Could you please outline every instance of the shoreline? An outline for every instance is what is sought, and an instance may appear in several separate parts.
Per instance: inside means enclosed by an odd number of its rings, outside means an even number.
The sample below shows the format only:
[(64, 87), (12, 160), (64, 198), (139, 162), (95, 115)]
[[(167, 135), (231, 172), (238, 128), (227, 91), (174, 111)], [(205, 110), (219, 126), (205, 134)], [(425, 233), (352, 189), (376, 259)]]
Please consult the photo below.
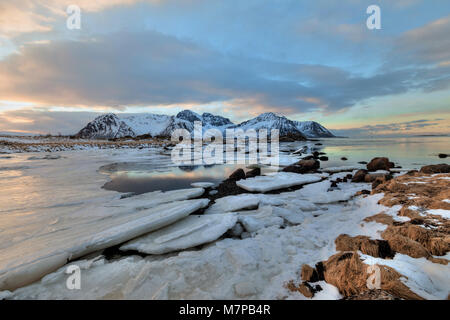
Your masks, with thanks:
[[(141, 245), (145, 244), (145, 233), (133, 236), (124, 235), (119, 242), (113, 241), (99, 252), (76, 253), (69, 263), (83, 265), (83, 271), (91, 281), (80, 298), (149, 298), (149, 293), (163, 299), (196, 298), (202, 297), (232, 299), (240, 298), (261, 299), (307, 298), (322, 299), (360, 298), (367, 294), (372, 298), (389, 296), (395, 298), (424, 298), (419, 294), (403, 287), (399, 275), (389, 280), (402, 288), (401, 293), (388, 291), (372, 292), (348, 290), (326, 277), (315, 282), (302, 283), (298, 277), (301, 265), (321, 262), (326, 265), (334, 262), (350, 260), (360, 268), (376, 257), (355, 253), (350, 256), (345, 254), (345, 259), (327, 261), (339, 253), (343, 243), (354, 248), (355, 244), (375, 242), (376, 249), (390, 241), (382, 237), (386, 227), (380, 221), (391, 221), (393, 226), (398, 227), (406, 216), (398, 217), (398, 204), (389, 205), (379, 191), (399, 179), (418, 179), (415, 173), (393, 177), (389, 173), (392, 163), (387, 160), (370, 161), (371, 172), (345, 168), (325, 174), (314, 163), (314, 159), (300, 161), (286, 168), (289, 174), (296, 176), (317, 175), (319, 179), (286, 189), (281, 187), (269, 192), (234, 191), (233, 187), (225, 187), (223, 191), (215, 196), (210, 195), (206, 186), (200, 195), (195, 189), (178, 190), (161, 193), (152, 193), (129, 197), (103, 204), (107, 211), (116, 206), (125, 208), (133, 215), (142, 204), (147, 207), (156, 200), (156, 206), (163, 202), (161, 209), (179, 203), (182, 211), (185, 203), (200, 203), (188, 213), (199, 217), (217, 213), (237, 216), (239, 228), (234, 227), (214, 240), (190, 248), (178, 250), (160, 255), (148, 254), (138, 251), (120, 251), (120, 247), (131, 238), (141, 239)], [(67, 264), (63, 263), (45, 275), (41, 280), (19, 288), (5, 298), (55, 297), (77, 298), (76, 293), (58, 290), (65, 278), (64, 273)], [(181, 292), (164, 289), (164, 281), (171, 284), (174, 280), (170, 272), (180, 273), (191, 278), (193, 283), (184, 283), (174, 286)], [(115, 285), (100, 289), (105, 295), (100, 295), (95, 289), (106, 285), (96, 278), (110, 268), (117, 269), (110, 279)], [(142, 281), (148, 282), (146, 294), (140, 293), (138, 288), (133, 288), (134, 277), (127, 270), (144, 274)], [(259, 179), (261, 172), (253, 170), (246, 173), (233, 173), (232, 182), (250, 179)], [(207, 280), (215, 284), (205, 288), (197, 279), (200, 266), (206, 263), (212, 270), (204, 270)], [(162, 282), (153, 282), (145, 268), (150, 268), (160, 277)], [(262, 255), (249, 265), (240, 263), (258, 252)], [(187, 192), (191, 195), (173, 199), (172, 194)], [(350, 272), (350, 280), (340, 275), (339, 279), (347, 279), (347, 283), (359, 278)], [(383, 207), (388, 211), (387, 215), (375, 218)], [(215, 292), (213, 286), (225, 286), (228, 290)], [(118, 291), (114, 275), (123, 281)], [(402, 248), (393, 250), (398, 257), (403, 257)], [(92, 241), (89, 232), (83, 232), (86, 241)], [(424, 262), (444, 266), (431, 258)], [(248, 283), (249, 274), (253, 274), (255, 284)], [(394, 259), (387, 259), (387, 264), (400, 263)], [(434, 166), (430, 166), (425, 170), (433, 174)], [(388, 265), (400, 275), (402, 271)], [(283, 265), (285, 270), (280, 270), (276, 263)], [(193, 290), (197, 286), (202, 287), (201, 292)], [(419, 186), (431, 182), (425, 179)], [(261, 258), (270, 255), (269, 262)], [(221, 273), (224, 279), (215, 279)], [(102, 207), (92, 210), (103, 212)], [(348, 233), (348, 238), (340, 236)], [(389, 248), (396, 247), (394, 242)], [(364, 175), (357, 173), (363, 171)]]

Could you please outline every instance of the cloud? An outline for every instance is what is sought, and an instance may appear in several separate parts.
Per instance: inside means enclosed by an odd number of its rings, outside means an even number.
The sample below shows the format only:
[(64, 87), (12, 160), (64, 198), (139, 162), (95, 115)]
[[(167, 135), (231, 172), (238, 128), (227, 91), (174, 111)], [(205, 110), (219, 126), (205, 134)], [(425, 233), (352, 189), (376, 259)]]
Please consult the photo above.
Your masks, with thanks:
[(448, 36), (450, 33), (450, 16), (447, 16), (440, 19), (438, 19), (421, 27), (408, 31), (401, 35), (395, 42), (393, 50), (390, 54), (389, 65), (397, 64), (401, 65), (414, 64), (432, 64), (430, 65), (440, 64), (443, 66), (450, 64), (450, 37)]
[(332, 112), (348, 108), (368, 98), (402, 93), (421, 88), (431, 91), (447, 87), (450, 66), (429, 69), (413, 68), (389, 71), (368, 77), (361, 76), (336, 67), (278, 62), (221, 53), (178, 38), (151, 31), (100, 35), (76, 41), (53, 41), (47, 44), (25, 44), (20, 53), (10, 55), (0, 63), (0, 94), (4, 100), (31, 101), (47, 104), (73, 106), (84, 105), (117, 107), (127, 105), (152, 105), (201, 104), (238, 101), (248, 103), (248, 107), (257, 106), (288, 111), (292, 113), (316, 110)]
[(36, 133), (45, 134), (50, 133), (55, 134), (60, 133), (68, 135), (73, 134), (77, 132), (90, 121), (101, 113), (89, 112), (81, 112), (50, 111), (43, 109), (25, 109), (11, 110), (0, 113), (0, 132), (15, 132)]
[(446, 119), (435, 119), (431, 120), (427, 119), (421, 119), (409, 121), (383, 124), (369, 125), (354, 128), (344, 129), (336, 129), (332, 131), (339, 135), (350, 136), (358, 136), (387, 135), (391, 136), (410, 135), (424, 133), (422, 129), (432, 130), (425, 133), (441, 134), (450, 134), (450, 127), (445, 123)]
[(135, 3), (144, 1), (152, 3), (157, 3), (163, 0), (98, 0), (94, 1), (90, 0), (15, 0), (13, 1), (0, 3), (0, 36), (16, 36), (22, 33), (37, 32), (47, 32), (53, 29), (52, 25), (57, 17), (66, 16), (66, 10), (69, 5), (78, 5), (82, 10), (82, 12), (96, 12), (119, 5), (130, 5)]

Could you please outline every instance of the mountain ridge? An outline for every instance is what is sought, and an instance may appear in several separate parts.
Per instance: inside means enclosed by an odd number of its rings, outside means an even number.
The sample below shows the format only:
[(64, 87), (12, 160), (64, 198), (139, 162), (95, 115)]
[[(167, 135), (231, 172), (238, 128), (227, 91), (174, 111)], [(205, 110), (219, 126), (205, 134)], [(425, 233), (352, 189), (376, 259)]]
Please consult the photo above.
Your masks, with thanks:
[(209, 113), (199, 114), (190, 110), (184, 110), (173, 116), (158, 114), (146, 113), (121, 116), (113, 113), (109, 113), (98, 116), (79, 131), (75, 136), (86, 139), (110, 139), (128, 137), (136, 137), (146, 135), (154, 137), (170, 137), (173, 130), (178, 129), (185, 129), (192, 133), (194, 126), (194, 122), (198, 121), (202, 122), (203, 130), (213, 129), (217, 129), (223, 132), (227, 129), (242, 129), (245, 131), (249, 129), (266, 129), (270, 132), (271, 128), (280, 130), (280, 137), (287, 136), (296, 136), (300, 141), (308, 138), (331, 137), (335, 137), (330, 131), (318, 123), (313, 121), (295, 121), (271, 112), (264, 113), (254, 118), (235, 124), (227, 118)]

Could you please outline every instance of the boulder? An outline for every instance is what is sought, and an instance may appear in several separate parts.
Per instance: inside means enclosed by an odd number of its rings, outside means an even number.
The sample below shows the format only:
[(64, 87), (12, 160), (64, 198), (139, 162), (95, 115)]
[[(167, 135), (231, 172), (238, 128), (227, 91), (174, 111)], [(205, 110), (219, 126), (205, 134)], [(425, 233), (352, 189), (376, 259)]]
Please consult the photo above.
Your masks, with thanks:
[(361, 169), (356, 172), (352, 179), (352, 182), (356, 182), (354, 183), (360, 182), (364, 182), (365, 178), (366, 174), (367, 176), (368, 171), (366, 170)]
[(435, 165), (430, 165), (422, 167), (420, 170), (421, 173), (429, 174), (442, 173), (450, 173), (450, 165), (446, 164), (439, 164)]
[(367, 165), (368, 172), (369, 171), (385, 170), (388, 171), (395, 166), (392, 162), (390, 162), (388, 158), (384, 157), (379, 157), (372, 159)]
[(255, 177), (261, 175), (261, 169), (259, 168), (255, 168), (251, 170), (246, 173), (246, 178), (250, 178)]
[(311, 159), (307, 160), (301, 160), (294, 164), (284, 168), (282, 171), (287, 172), (299, 173), (300, 174), (308, 172), (314, 172), (318, 169), (320, 168), (320, 161), (314, 159)]
[(310, 266), (306, 264), (304, 264), (303, 266), (302, 264), (301, 275), (301, 279), (304, 281), (312, 282), (316, 282), (321, 280), (318, 273), (315, 269)]
[(440, 158), (446, 158), (449, 156), (446, 154), (441, 153), (437, 156)]
[(230, 177), (227, 179), (231, 180), (236, 181), (247, 178), (246, 177), (246, 175), (243, 169), (240, 168), (236, 170), (229, 176)]
[(335, 241), (336, 246), (336, 250), (341, 251), (360, 251), (365, 254), (370, 255), (374, 257), (387, 258), (392, 258), (395, 254), (391, 249), (387, 241), (385, 240), (373, 240), (366, 236), (360, 236), (352, 237), (346, 234), (342, 234), (337, 237)]

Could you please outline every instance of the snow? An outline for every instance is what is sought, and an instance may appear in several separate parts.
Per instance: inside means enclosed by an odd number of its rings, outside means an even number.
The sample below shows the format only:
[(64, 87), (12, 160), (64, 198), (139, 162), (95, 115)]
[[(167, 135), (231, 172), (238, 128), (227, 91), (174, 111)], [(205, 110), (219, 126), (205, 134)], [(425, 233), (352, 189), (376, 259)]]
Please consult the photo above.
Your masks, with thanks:
[(269, 174), (265, 176), (259, 176), (247, 179), (240, 180), (236, 182), (236, 185), (248, 191), (253, 192), (265, 192), (296, 186), (302, 185), (319, 181), (323, 178), (318, 174), (299, 174), (287, 172), (278, 172), (273, 174)]
[(431, 210), (427, 210), (426, 213), (434, 215), (439, 215), (443, 217), (443, 218), (450, 219), (450, 210), (438, 209), (429, 209)]
[(393, 259), (384, 259), (376, 258), (366, 255), (361, 254), (361, 257), (364, 263), (371, 265), (377, 264), (392, 267), (404, 276), (401, 278), (402, 282), (418, 295), (426, 299), (437, 300), (435, 299), (446, 300), (449, 293), (450, 283), (449, 271), (450, 273), (450, 265), (445, 265), (434, 263), (424, 258), (415, 259), (405, 255), (397, 253)]
[(133, 240), (120, 247), (120, 250), (126, 251), (129, 250), (136, 250), (143, 253), (152, 254), (160, 254), (190, 248), (216, 240), (236, 224), (237, 220), (236, 215), (232, 214), (215, 214), (211, 215), (192, 215), (164, 228)]

